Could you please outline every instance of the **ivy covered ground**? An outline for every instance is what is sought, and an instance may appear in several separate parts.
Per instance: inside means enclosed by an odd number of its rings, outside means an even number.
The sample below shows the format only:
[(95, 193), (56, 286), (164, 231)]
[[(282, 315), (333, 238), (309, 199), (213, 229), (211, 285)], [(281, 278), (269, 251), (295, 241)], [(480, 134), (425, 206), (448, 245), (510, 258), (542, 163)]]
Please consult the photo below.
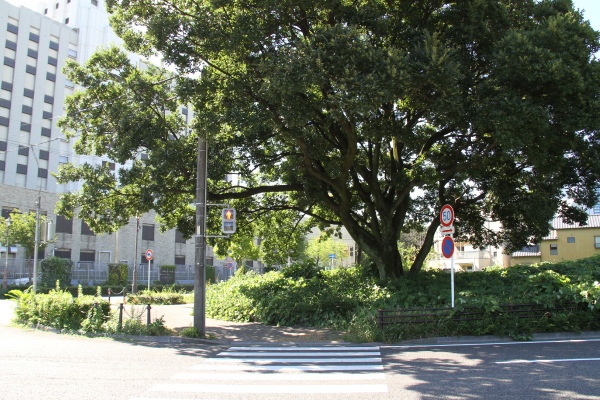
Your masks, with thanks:
[[(408, 324), (388, 326), (383, 332), (377, 329), (376, 317), (377, 309), (420, 308), (446, 307), (450, 305), (450, 274), (439, 270), (423, 271), (416, 276), (384, 282), (377, 279), (367, 270), (359, 267), (329, 271), (322, 270), (312, 264), (297, 264), (278, 272), (270, 272), (261, 276), (253, 273), (238, 273), (228, 281), (209, 286), (206, 297), (207, 315), (213, 318), (236, 321), (254, 321), (277, 325), (301, 325), (333, 328), (347, 332), (346, 340), (360, 341), (394, 341), (433, 336), (494, 334), (526, 339), (536, 332), (600, 330), (600, 314), (597, 309), (600, 292), (600, 254), (590, 258), (569, 262), (545, 263), (529, 266), (522, 265), (508, 268), (493, 267), (480, 272), (456, 273), (455, 278), (456, 309), (466, 306), (478, 306), (485, 312), (483, 321), (457, 323), (448, 319), (428, 324)], [(572, 312), (556, 312), (552, 318), (491, 318), (499, 304), (534, 303), (550, 307), (565, 302), (582, 302), (588, 304), (583, 310)]]

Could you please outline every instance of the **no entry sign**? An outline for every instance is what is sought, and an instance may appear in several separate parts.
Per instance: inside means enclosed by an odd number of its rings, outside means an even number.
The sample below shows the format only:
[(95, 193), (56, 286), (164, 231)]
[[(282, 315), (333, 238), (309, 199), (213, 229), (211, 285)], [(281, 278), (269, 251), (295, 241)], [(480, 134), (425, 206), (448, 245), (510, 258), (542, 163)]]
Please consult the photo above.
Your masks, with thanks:
[(454, 248), (455, 248), (453, 240), (451, 237), (445, 237), (442, 242), (442, 253), (445, 258), (451, 258), (454, 252)]

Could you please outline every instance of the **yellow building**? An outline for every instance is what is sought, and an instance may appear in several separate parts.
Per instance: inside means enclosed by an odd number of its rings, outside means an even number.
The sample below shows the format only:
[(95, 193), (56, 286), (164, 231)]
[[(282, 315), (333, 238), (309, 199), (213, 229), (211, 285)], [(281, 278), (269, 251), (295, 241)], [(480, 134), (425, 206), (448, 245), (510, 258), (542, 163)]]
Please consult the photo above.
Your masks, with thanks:
[(578, 224), (568, 224), (561, 218), (555, 218), (551, 223), (552, 229), (549, 235), (543, 238), (539, 245), (524, 248), (520, 251), (513, 253), (510, 262), (511, 266), (519, 264), (531, 264), (541, 262), (557, 262), (567, 260), (574, 260), (589, 257), (595, 254), (600, 254), (600, 215), (588, 215), (587, 225), (581, 226)]

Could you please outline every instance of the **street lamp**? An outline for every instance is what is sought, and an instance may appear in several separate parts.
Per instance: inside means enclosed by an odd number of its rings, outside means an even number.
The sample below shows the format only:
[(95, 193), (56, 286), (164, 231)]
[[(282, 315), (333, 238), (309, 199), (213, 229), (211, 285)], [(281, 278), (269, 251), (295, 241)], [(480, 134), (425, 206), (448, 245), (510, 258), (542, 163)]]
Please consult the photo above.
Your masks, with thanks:
[(9, 229), (12, 222), (9, 215), (9, 217), (6, 221), (7, 230), (6, 239), (6, 255), (5, 266), (4, 270), (2, 288), (6, 290), (7, 284), (7, 280), (8, 260), (10, 248), (9, 243)]

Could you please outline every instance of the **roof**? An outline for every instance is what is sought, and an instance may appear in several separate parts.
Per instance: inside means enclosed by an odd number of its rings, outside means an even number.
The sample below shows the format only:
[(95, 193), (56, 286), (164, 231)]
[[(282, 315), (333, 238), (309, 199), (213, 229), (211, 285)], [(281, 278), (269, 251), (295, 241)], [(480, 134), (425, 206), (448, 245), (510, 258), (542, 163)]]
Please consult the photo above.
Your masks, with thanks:
[(540, 248), (541, 247), (539, 245), (524, 247), (520, 250), (512, 253), (513, 258), (514, 257), (532, 257), (541, 256)]
[(600, 214), (596, 214), (592, 215), (588, 215), (587, 224), (582, 226), (578, 223), (569, 224), (564, 221), (563, 218), (554, 218), (551, 222), (552, 227), (554, 230), (565, 229), (588, 228), (600, 228)]

